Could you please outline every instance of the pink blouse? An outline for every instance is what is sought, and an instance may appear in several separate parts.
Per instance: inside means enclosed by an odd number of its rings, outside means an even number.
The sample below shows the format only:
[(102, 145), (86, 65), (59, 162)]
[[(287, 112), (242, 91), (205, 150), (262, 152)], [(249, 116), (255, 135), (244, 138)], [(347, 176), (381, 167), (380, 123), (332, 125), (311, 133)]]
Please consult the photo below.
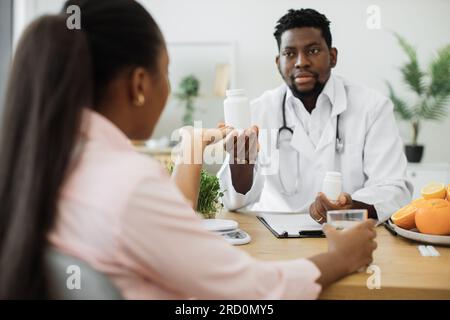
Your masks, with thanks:
[(316, 299), (322, 288), (316, 282), (321, 272), (311, 261), (304, 259), (273, 262), (265, 262), (254, 259), (243, 251), (228, 244), (222, 237), (203, 229), (200, 220), (177, 187), (171, 180), (165, 169), (149, 157), (137, 153), (125, 135), (111, 122), (96, 112), (85, 110), (83, 117), (78, 154), (73, 162), (72, 168), (63, 186), (58, 206), (58, 216), (54, 227), (48, 236), (51, 244), (66, 253), (82, 259), (109, 277), (126, 299)]

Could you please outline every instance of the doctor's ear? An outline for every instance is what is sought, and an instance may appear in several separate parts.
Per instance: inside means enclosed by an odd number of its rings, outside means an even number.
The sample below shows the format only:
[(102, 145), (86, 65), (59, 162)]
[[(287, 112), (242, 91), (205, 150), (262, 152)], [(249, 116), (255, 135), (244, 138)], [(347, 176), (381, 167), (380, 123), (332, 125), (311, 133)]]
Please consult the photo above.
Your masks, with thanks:
[(337, 62), (338, 51), (337, 49), (333, 47), (334, 48), (330, 48), (330, 64), (331, 68), (334, 68), (336, 66)]
[(278, 54), (275, 59), (275, 61), (277, 68), (281, 75), (280, 62), (280, 57)]

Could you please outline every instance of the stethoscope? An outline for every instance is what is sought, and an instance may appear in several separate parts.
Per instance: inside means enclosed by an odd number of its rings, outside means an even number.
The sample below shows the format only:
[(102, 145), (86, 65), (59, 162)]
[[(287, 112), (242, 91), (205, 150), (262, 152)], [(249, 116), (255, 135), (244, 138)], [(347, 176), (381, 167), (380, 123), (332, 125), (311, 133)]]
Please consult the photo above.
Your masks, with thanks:
[[(283, 121), (282, 126), (278, 129), (277, 144), (277, 150), (280, 146), (280, 136), (283, 131), (284, 130), (288, 131), (292, 136), (294, 132), (293, 129), (287, 126), (286, 117), (286, 100), (287, 92), (285, 92), (283, 96), (282, 103), (282, 115)], [(340, 114), (337, 115), (336, 124), (335, 149), (336, 153), (341, 154), (344, 152), (344, 140), (340, 137), (339, 132), (339, 126)], [(279, 181), (285, 195), (290, 196), (295, 195), (299, 190), (299, 179), (297, 174), (295, 186), (293, 191), (289, 191), (285, 188), (285, 184), (283, 182), (281, 178), (281, 174), (279, 172)], [(297, 167), (299, 164), (299, 154), (296, 150), (297, 158)]]

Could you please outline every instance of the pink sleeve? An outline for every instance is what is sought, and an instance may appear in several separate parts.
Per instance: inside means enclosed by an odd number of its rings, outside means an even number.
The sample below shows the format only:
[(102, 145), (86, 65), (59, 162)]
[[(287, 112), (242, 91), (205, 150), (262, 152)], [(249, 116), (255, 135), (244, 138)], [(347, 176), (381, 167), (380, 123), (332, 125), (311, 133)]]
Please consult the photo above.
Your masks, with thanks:
[(315, 299), (321, 291), (320, 285), (315, 282), (321, 273), (311, 261), (304, 259), (275, 262), (262, 262), (251, 257), (241, 250), (230, 245), (219, 236), (203, 229), (199, 218), (189, 206), (181, 193), (167, 176), (159, 176), (150, 178), (140, 184), (130, 199), (128, 207), (121, 218), (121, 240), (128, 263), (142, 276), (161, 286), (190, 298), (207, 299)]

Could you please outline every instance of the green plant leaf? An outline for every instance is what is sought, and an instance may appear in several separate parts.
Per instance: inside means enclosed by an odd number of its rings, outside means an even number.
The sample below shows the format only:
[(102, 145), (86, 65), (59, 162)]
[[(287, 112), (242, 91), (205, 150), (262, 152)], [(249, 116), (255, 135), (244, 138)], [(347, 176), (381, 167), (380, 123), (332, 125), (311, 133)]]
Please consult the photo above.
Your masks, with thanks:
[[(404, 80), (408, 87), (412, 89), (418, 96), (417, 101), (410, 105), (396, 95), (391, 85), (386, 81), (389, 91), (389, 95), (394, 105), (394, 110), (397, 115), (411, 123), (413, 128), (413, 144), (417, 144), (417, 140), (419, 132), (420, 119), (431, 120), (442, 120), (447, 116), (450, 97), (450, 45), (445, 46), (438, 51), (434, 60), (431, 62), (427, 72), (422, 72), (419, 67), (417, 57), (416, 49), (409, 44), (405, 39), (394, 32), (400, 46), (409, 58), (409, 62), (400, 68)], [(430, 79), (429, 84), (426, 80)]]
[(403, 78), (408, 86), (420, 96), (424, 92), (425, 88), (424, 81), (424, 73), (420, 70), (417, 57), (416, 49), (409, 44), (405, 39), (398, 34), (394, 33), (395, 37), (396, 37), (399, 44), (408, 57), (410, 61), (400, 68)]
[(178, 99), (183, 101), (187, 99), (188, 97), (185, 93), (177, 92), (173, 94), (175, 95), (174, 96)]
[(188, 75), (181, 80), (179, 86), (178, 91), (174, 94), (177, 99), (184, 103), (185, 108), (185, 112), (182, 118), (183, 125), (193, 125), (193, 120), (195, 111), (194, 100), (199, 94), (200, 83), (198, 79), (193, 75)]
[(197, 206), (197, 211), (205, 215), (217, 211), (218, 207), (222, 207), (221, 198), (223, 195), (224, 191), (221, 190), (219, 180), (215, 175), (210, 175), (207, 171), (203, 170), (201, 172), (200, 185), (199, 196)]
[(417, 56), (416, 49), (409, 44), (402, 36), (395, 32), (393, 33), (402, 49), (406, 53), (410, 60), (417, 60)]
[(387, 86), (389, 91), (389, 96), (394, 106), (394, 112), (400, 116), (403, 120), (410, 120), (414, 117), (414, 113), (410, 110), (405, 102), (396, 95), (392, 86), (389, 82), (386, 81)]
[(186, 99), (192, 97), (197, 97), (199, 93), (199, 89), (200, 85), (199, 81), (196, 76), (192, 75), (188, 75), (182, 79), (179, 85), (179, 92), (180, 96), (184, 96)]
[(447, 45), (438, 51), (435, 59), (431, 62), (429, 72), (431, 80), (428, 92), (428, 96), (445, 96), (450, 95), (450, 45)]
[(425, 99), (419, 107), (417, 111), (417, 115), (422, 118), (430, 120), (441, 120), (447, 116), (447, 108), (449, 101), (449, 96), (438, 96), (436, 97), (429, 97)]
[[(223, 206), (221, 199), (224, 195), (225, 190), (221, 190), (219, 179), (214, 175), (209, 174), (208, 172), (202, 169), (201, 171), (199, 195), (197, 205), (197, 211), (202, 214), (206, 217), (212, 213), (216, 213), (217, 209)], [(167, 171), (171, 174), (173, 173), (174, 167), (173, 163), (169, 163), (167, 167)]]
[(407, 64), (400, 69), (403, 76), (403, 78), (408, 86), (415, 92), (420, 96), (424, 91), (425, 88), (423, 80), (424, 76), (424, 73), (420, 70), (418, 66), (417, 61), (411, 61), (411, 62)]

